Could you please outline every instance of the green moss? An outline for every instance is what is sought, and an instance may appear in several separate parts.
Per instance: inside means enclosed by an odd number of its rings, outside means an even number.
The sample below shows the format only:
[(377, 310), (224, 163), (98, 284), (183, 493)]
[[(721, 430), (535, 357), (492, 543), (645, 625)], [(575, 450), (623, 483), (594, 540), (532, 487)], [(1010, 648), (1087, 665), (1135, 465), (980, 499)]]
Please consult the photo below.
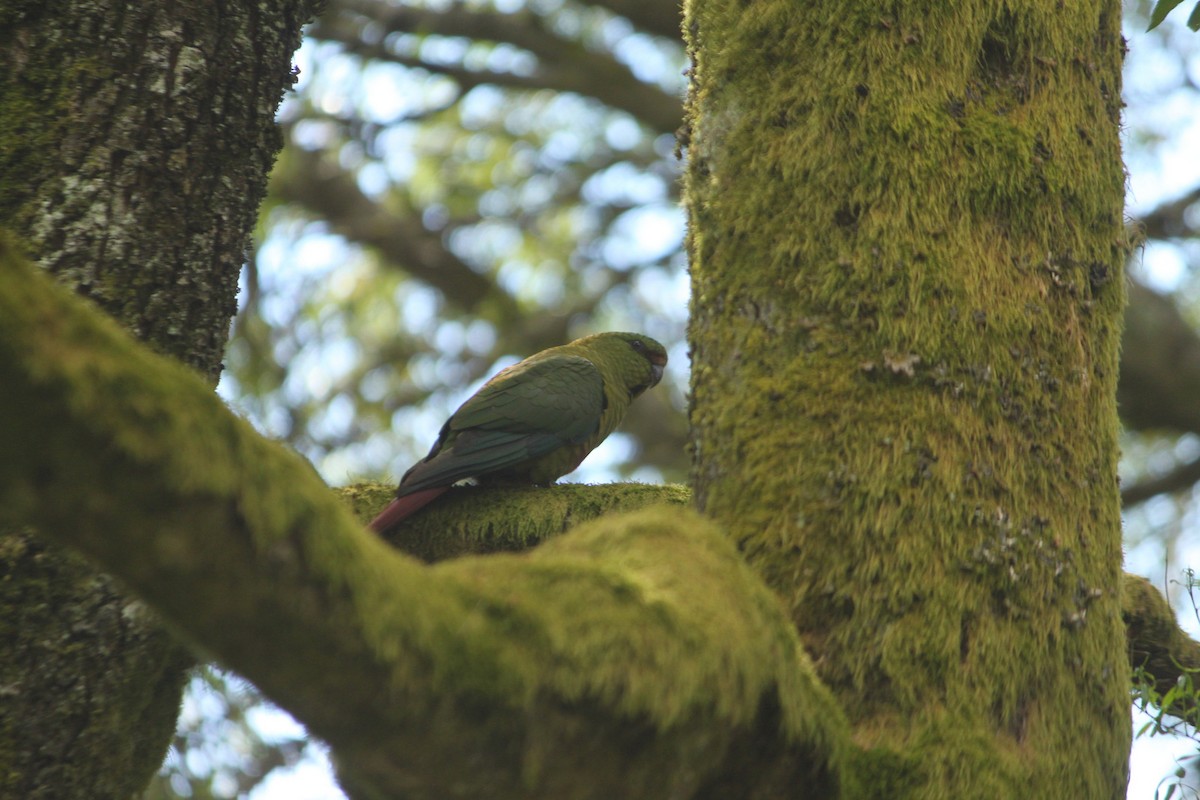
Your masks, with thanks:
[[(826, 680), (849, 711), (858, 736), (922, 765), (912, 796), (1122, 796), (1128, 708), (1117, 597), (1121, 562), (1114, 393), (1123, 293), (1122, 175), (1116, 115), (1122, 46), (1115, 3), (1060, 8), (1032, 2), (825, 6), (766, 1), (748, 9), (728, 0), (694, 0), (684, 9), (694, 67), (686, 189), (692, 274), (693, 422), (698, 504), (729, 531), (750, 562), (787, 603)], [(1085, 779), (1070, 769), (1068, 754), (1082, 745), (1095, 768)]]
[[(532, 707), (547, 693), (570, 707), (600, 707), (650, 726), (657, 747), (689, 730), (695, 758), (675, 768), (680, 774), (709, 774), (722, 760), (709, 746), (727, 747), (729, 732), (753, 728), (759, 722), (766, 697), (777, 702), (776, 730), (766, 729), (763, 752), (746, 758), (773, 758), (781, 746), (806, 752), (793, 768), (815, 769), (823, 781), (839, 781), (846, 747), (842, 718), (815, 677), (791, 626), (776, 602), (718, 531), (692, 513), (662, 506), (588, 522), (524, 555), (499, 555), (453, 560), (433, 570), (439, 596), (377, 607), (366, 597), (363, 618), (373, 622), (390, 659), (398, 647), (438, 655), (430, 678), (434, 694), (453, 692), (480, 707)], [(533, 771), (539, 782), (563, 766), (540, 761)], [(350, 586), (370, 586), (374, 581), (355, 579)], [(397, 686), (406, 686), (413, 676), (406, 671)], [(659, 774), (659, 785), (677, 779)]]
[[(389, 534), (389, 540), (404, 552), (430, 562), (463, 555), (526, 550), (544, 540), (561, 534), (574, 526), (614, 511), (627, 511), (657, 503), (670, 503), (682, 506), (690, 504), (691, 491), (682, 485), (666, 486), (627, 483), (596, 486), (562, 484), (547, 488), (517, 487), (492, 488), (482, 487), (454, 488)], [(394, 497), (394, 487), (377, 484), (360, 484), (337, 490), (364, 523), (372, 518)]]

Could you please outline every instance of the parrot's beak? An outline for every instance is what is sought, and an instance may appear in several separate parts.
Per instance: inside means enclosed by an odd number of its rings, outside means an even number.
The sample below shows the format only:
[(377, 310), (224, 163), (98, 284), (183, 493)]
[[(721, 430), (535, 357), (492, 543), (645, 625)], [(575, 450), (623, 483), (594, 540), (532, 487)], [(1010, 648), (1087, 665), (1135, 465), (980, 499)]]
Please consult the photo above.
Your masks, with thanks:
[(653, 387), (659, 383), (664, 373), (664, 365), (653, 363), (651, 365), (651, 380), (648, 386)]

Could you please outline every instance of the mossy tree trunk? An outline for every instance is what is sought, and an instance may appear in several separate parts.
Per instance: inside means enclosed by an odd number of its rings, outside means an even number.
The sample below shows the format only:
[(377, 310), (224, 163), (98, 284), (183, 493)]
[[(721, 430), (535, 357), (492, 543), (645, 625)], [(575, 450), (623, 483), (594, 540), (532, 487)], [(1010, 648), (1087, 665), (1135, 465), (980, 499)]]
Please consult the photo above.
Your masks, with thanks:
[(686, 195), (691, 220), (694, 478), (700, 508), (730, 531), (754, 568), (784, 598), (819, 670), (850, 716), (857, 743), (876, 748), (868, 775), (881, 797), (1124, 797), (1129, 742), (1129, 681), (1119, 603), (1121, 559), (1114, 394), (1124, 289), (1123, 176), (1118, 139), (1122, 43), (1118, 3), (969, 2), (904, 4), (690, 1), (685, 28), (695, 61)]
[[(292, 83), (291, 56), (312, 4), (303, 0), (220, 5), (16, 0), (0, 4), (0, 227), (16, 232), (30, 255), (61, 281), (93, 300), (145, 343), (186, 363), (216, 383), (246, 244), (280, 139), (272, 118), (282, 92)], [(0, 796), (18, 798), (128, 798), (140, 790), (160, 763), (174, 727), (188, 657), (146, 609), (81, 560), (27, 531), (0, 531), (0, 688)], [(68, 507), (73, 498), (61, 495), (55, 501)]]

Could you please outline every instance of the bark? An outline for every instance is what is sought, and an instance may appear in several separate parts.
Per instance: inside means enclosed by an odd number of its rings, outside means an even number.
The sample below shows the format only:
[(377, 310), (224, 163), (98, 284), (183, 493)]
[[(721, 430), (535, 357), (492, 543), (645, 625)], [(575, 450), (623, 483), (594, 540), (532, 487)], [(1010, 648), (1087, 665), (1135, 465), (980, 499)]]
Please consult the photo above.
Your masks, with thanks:
[[(290, 58), (310, 6), (283, 2), (216, 7), (204, 4), (61, 2), (7, 2), (0, 6), (0, 224), (20, 235), (24, 249), (60, 281), (91, 299), (145, 342), (217, 381), (245, 246), (279, 141), (272, 118), (282, 91), (291, 84)], [(95, 570), (27, 529), (0, 531), (0, 623), (5, 643), (0, 661), (5, 710), (0, 716), (0, 796), (28, 798), (127, 798), (137, 793), (160, 764), (173, 728), (188, 657), (151, 612)], [(8, 434), (0, 444), (0, 462), (14, 459)], [(70, 488), (49, 502), (72, 509)]]
[(215, 385), (235, 301), (237, 276), (265, 188), (265, 177), (282, 142), (272, 117), (283, 92), (293, 81), (290, 58), (311, 7), (302, 3), (245, 4), (224, 9), (157, 4), (9, 3), (4, 50), (5, 63), (13, 70), (4, 84), (6, 154), (0, 198), (0, 218), (23, 235), (41, 265), (92, 299), (144, 341), (205, 373)]
[(685, 11), (694, 66), (687, 174), (692, 290), (694, 489), (703, 512), (729, 530), (751, 565), (784, 600), (824, 680), (847, 710), (857, 742), (875, 747), (865, 773), (877, 796), (936, 797), (1124, 797), (1129, 740), (1128, 672), (1120, 614), (1121, 563), (1115, 394), (1127, 247), (1122, 222), (1123, 175), (1118, 140), (1122, 44), (1119, 4), (967, 3), (918, 5), (757, 3), (696, 0)]

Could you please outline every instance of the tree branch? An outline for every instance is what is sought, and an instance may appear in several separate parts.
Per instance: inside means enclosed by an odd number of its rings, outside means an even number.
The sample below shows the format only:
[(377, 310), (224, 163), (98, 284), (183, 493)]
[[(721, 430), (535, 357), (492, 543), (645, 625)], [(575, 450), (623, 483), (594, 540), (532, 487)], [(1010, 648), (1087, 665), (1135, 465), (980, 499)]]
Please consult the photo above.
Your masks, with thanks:
[(1196, 235), (1196, 228), (1187, 221), (1185, 216), (1187, 211), (1200, 200), (1200, 185), (1177, 198), (1164, 202), (1141, 217), (1139, 221), (1147, 238), (1158, 239), (1186, 238)]
[[(471, 555), (525, 551), (578, 525), (611, 513), (632, 511), (663, 503), (682, 508), (690, 505), (692, 495), (686, 487), (678, 485), (661, 486), (631, 483), (599, 485), (561, 484), (547, 488), (525, 488), (457, 487), (388, 534), (389, 542), (403, 552), (430, 563)], [(394, 485), (364, 483), (337, 489), (338, 493), (363, 522), (374, 517), (394, 497)], [(487, 525), (479, 525), (479, 519), (488, 519)]]
[(0, 522), (28, 524), (87, 553), (146, 599), (187, 639), (250, 679), (332, 745), (353, 797), (710, 797), (735, 784), (750, 797), (806, 788), (817, 796), (834, 796), (848, 750), (845, 722), (814, 672), (776, 597), (763, 587), (720, 533), (699, 517), (676, 509), (657, 509), (593, 522), (526, 555), (460, 559), (437, 567), (421, 566), (364, 530), (306, 464), (231, 415), (195, 374), (139, 347), (101, 315), (36, 273), (8, 242), (0, 241), (0, 495)]
[[(1172, 298), (1158, 293), (1136, 282), (1130, 282), (1117, 393), (1121, 418), (1126, 427), (1133, 430), (1167, 429), (1182, 432), (1200, 433), (1200, 407), (1194, 402), (1200, 391), (1200, 334), (1183, 316)], [(1129, 507), (1162, 493), (1180, 491), (1200, 479), (1200, 459), (1177, 467), (1162, 477), (1145, 479), (1121, 490), (1122, 506)]]
[(649, 34), (676, 41), (680, 41), (682, 20), (681, 3), (674, 0), (592, 0), (589, 4), (606, 9), (631, 21), (635, 26)]
[(1187, 488), (1200, 480), (1200, 458), (1181, 465), (1164, 475), (1158, 477), (1145, 479), (1121, 490), (1122, 507), (1128, 508), (1160, 494), (1177, 492)]
[(309, 30), (309, 35), (317, 39), (358, 39), (365, 21), (382, 27), (384, 35), (395, 33), (409, 33), (417, 35), (438, 35), (508, 43), (543, 57), (555, 59), (567, 58), (575, 54), (576, 46), (547, 31), (540, 16), (529, 10), (512, 13), (495, 12), (469, 8), (461, 4), (452, 4), (440, 9), (407, 5), (385, 5), (369, 0), (335, 0)]
[[(610, 55), (586, 49), (578, 43), (563, 40), (546, 28), (540, 17), (530, 11), (517, 14), (490, 13), (453, 6), (439, 11), (402, 6), (388, 7), (342, 0), (334, 13), (327, 14), (308, 31), (311, 38), (337, 42), (359, 57), (417, 67), (455, 79), (465, 90), (484, 83), (526, 89), (547, 89), (572, 92), (594, 98), (614, 109), (624, 110), (659, 133), (673, 133), (682, 121), (682, 99), (636, 78), (628, 68)], [(386, 29), (387, 33), (436, 34), (511, 44), (536, 55), (539, 63), (531, 75), (467, 69), (461, 65), (431, 62), (416, 56), (404, 55), (389, 47), (387, 35), (366, 41), (362, 37), (364, 18)]]
[(272, 178), (272, 189), (284, 201), (296, 203), (327, 220), (334, 230), (349, 239), (377, 249), (387, 259), (400, 266), (416, 278), (439, 290), (450, 301), (470, 312), (486, 302), (495, 303), (502, 319), (516, 318), (520, 314), (511, 296), (501, 290), (489, 278), (473, 269), (444, 246), (440, 236), (425, 229), (417, 217), (392, 213), (363, 194), (351, 175), (326, 162), (319, 153), (296, 147), (290, 149)]
[[(1131, 664), (1135, 669), (1140, 668), (1152, 676), (1156, 693), (1160, 697), (1167, 695), (1185, 674), (1195, 674), (1200, 668), (1200, 645), (1180, 629), (1174, 613), (1161, 593), (1147, 580), (1139, 576), (1125, 574), (1122, 592), (1122, 614), (1126, 624)], [(1162, 710), (1186, 720), (1196, 722), (1195, 696), (1185, 695), (1180, 697), (1178, 704)]]
[(1136, 430), (1171, 429), (1182, 432), (1200, 432), (1200, 405), (1195, 402), (1200, 393), (1200, 334), (1183, 318), (1172, 299), (1132, 282), (1129, 287), (1129, 302), (1126, 309), (1118, 388), (1118, 400), (1121, 416), (1125, 425)]

